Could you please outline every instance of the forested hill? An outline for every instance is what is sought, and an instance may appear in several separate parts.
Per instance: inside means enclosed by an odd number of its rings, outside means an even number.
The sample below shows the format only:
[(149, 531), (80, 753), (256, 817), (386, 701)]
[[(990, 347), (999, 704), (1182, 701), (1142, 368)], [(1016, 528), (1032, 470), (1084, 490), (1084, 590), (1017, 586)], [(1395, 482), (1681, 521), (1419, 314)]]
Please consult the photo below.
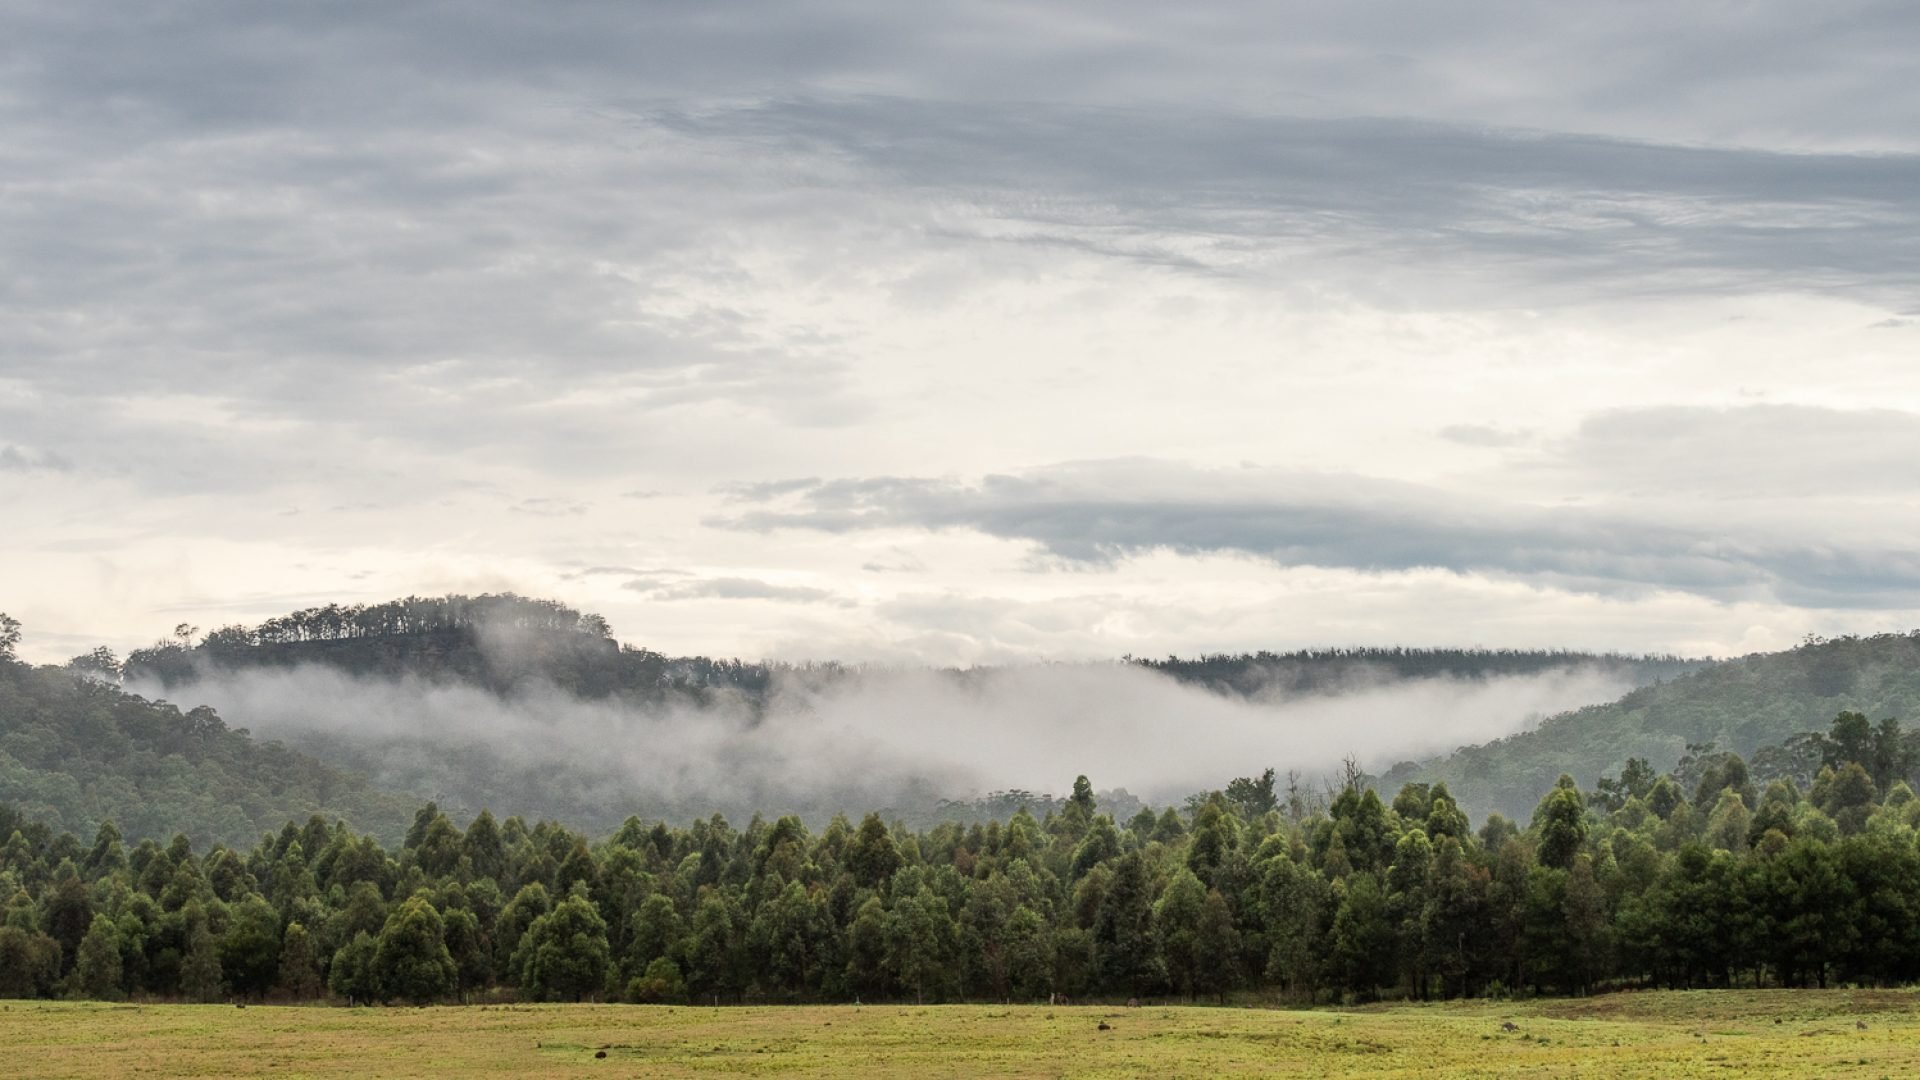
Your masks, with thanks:
[(730, 690), (754, 700), (765, 694), (780, 666), (704, 657), (673, 657), (614, 641), (604, 619), (552, 601), (498, 594), (477, 596), (411, 597), (379, 604), (314, 607), (267, 620), (256, 627), (226, 626), (204, 634), (183, 624), (171, 639), (131, 652), (121, 670), (129, 681), (152, 682), (170, 688), (190, 683), (208, 671), (323, 664), (354, 675), (391, 678), (410, 676), (437, 682), (460, 682), (504, 693), (531, 681), (546, 682), (581, 697), (655, 701), (670, 697), (706, 698)]
[(1617, 774), (1629, 757), (1645, 758), (1657, 771), (1673, 768), (1694, 744), (1747, 755), (1805, 732), (1824, 731), (1840, 711), (1911, 721), (1920, 715), (1920, 630), (1912, 633), (1811, 640), (1794, 649), (1714, 664), (1665, 682), (1641, 687), (1613, 703), (1584, 708), (1547, 719), (1533, 730), (1482, 745), (1466, 747), (1433, 761), (1397, 765), (1383, 780), (1388, 790), (1407, 780), (1444, 781), (1473, 813), (1528, 814), (1563, 772), (1590, 786), (1603, 774)]
[(1173, 656), (1160, 660), (1127, 657), (1128, 661), (1186, 683), (1231, 696), (1256, 697), (1267, 694), (1335, 693), (1382, 681), (1443, 678), (1479, 680), (1507, 676), (1522, 676), (1572, 668), (1589, 668), (1615, 675), (1631, 685), (1641, 686), (1701, 669), (1712, 661), (1661, 655), (1601, 654), (1563, 650), (1463, 649), (1390, 647), (1352, 647), (1235, 654), (1214, 654), (1188, 658)]
[(113, 820), (131, 837), (167, 838), (181, 832), (196, 842), (246, 843), (290, 819), (317, 813), (346, 820), (383, 838), (402, 835), (410, 818), (412, 800), (374, 790), (366, 780), (274, 743), (258, 743), (243, 729), (232, 729), (210, 708), (183, 711), (169, 704), (140, 698), (85, 673), (52, 667), (35, 668), (0, 655), (0, 802), (10, 803), (53, 827), (88, 835), (104, 820)]
[[(179, 627), (174, 638), (131, 653), (122, 669), (127, 678), (173, 687), (192, 681), (206, 670), (322, 664), (359, 676), (409, 676), (475, 685), (504, 693), (531, 680), (544, 681), (582, 697), (651, 701), (732, 693), (757, 702), (790, 665), (703, 657), (676, 657), (615, 641), (605, 620), (552, 601), (502, 595), (414, 597), (373, 605), (330, 605), (298, 611), (251, 626), (227, 626), (202, 635), (194, 627)], [(1437, 649), (1399, 648), (1339, 648), (1126, 660), (1187, 684), (1238, 697), (1342, 692), (1382, 681), (1435, 678), (1477, 679), (1534, 674), (1577, 667), (1602, 670), (1632, 685), (1644, 685), (1697, 670), (1708, 662), (1671, 656), (1632, 656), (1556, 650)], [(808, 668), (811, 676), (833, 675), (843, 669), (831, 664)]]

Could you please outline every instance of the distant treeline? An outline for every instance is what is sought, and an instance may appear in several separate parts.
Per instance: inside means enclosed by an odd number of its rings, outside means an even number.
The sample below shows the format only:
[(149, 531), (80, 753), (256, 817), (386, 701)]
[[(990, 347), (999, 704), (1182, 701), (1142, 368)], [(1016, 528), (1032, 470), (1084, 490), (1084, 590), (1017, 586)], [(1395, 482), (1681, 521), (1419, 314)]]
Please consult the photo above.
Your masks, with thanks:
[(1615, 673), (1639, 686), (1692, 672), (1712, 662), (1666, 654), (1641, 656), (1561, 650), (1531, 650), (1464, 648), (1347, 647), (1297, 650), (1283, 653), (1266, 651), (1152, 659), (1127, 657), (1128, 662), (1222, 693), (1248, 697), (1271, 692), (1296, 693), (1348, 690), (1367, 681), (1444, 678), (1476, 679), (1537, 674), (1571, 668), (1593, 668)]
[[(458, 679), (502, 691), (535, 678), (588, 698), (612, 696), (655, 701), (678, 695), (703, 700), (720, 691), (752, 702), (762, 701), (780, 674), (801, 673), (815, 680), (847, 674), (835, 663), (793, 665), (696, 656), (676, 657), (614, 641), (606, 620), (554, 601), (493, 593), (479, 596), (410, 597), (381, 604), (314, 607), (267, 620), (255, 627), (232, 625), (206, 632), (182, 623), (171, 637), (132, 652), (122, 664), (102, 649), (91, 656), (93, 666), (170, 687), (193, 681), (208, 669), (322, 663), (359, 675)], [(1708, 662), (1669, 656), (1632, 656), (1559, 650), (1343, 648), (1125, 660), (1190, 684), (1237, 696), (1343, 690), (1370, 680), (1436, 678), (1480, 679), (1580, 667), (1610, 671), (1638, 686), (1694, 671)]]
[(1638, 759), (1588, 794), (1564, 777), (1522, 827), (1496, 815), (1475, 830), (1442, 785), (1407, 784), (1389, 802), (1351, 782), (1322, 807), (1298, 790), (1276, 790), (1273, 773), (1240, 779), (1182, 811), (1143, 809), (1124, 823), (1101, 811), (1084, 776), (1057, 812), (968, 827), (950, 823), (919, 833), (869, 815), (857, 825), (841, 817), (816, 834), (791, 816), (736, 829), (718, 817), (680, 829), (633, 820), (601, 844), (556, 825), (479, 815), (463, 829), (427, 804), (396, 849), (317, 816), (266, 835), (250, 849), (143, 842), (130, 850), (110, 823), (87, 843), (0, 808), (0, 994), (105, 998), (449, 1001), (481, 998), (725, 1002), (1187, 998), (1251, 993), (1303, 1001), (1589, 991), (1618, 986), (1905, 984), (1920, 978), (1920, 940), (1912, 932), (1920, 889), (1920, 800), (1897, 776), (1907, 768), (1901, 726), (1848, 713), (1811, 741), (1823, 760), (1809, 791), (1781, 779), (1758, 791), (1737, 754), (1697, 754), (1687, 776), (1659, 774)]

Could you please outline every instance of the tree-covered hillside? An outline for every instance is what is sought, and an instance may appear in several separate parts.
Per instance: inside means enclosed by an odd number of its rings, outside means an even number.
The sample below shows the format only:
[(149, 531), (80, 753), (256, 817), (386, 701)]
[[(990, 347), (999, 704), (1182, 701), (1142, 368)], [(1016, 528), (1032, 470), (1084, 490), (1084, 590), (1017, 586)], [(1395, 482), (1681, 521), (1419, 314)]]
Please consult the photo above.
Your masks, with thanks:
[(85, 672), (51, 667), (36, 668), (11, 658), (9, 649), (0, 649), (0, 798), (50, 826), (86, 834), (110, 818), (132, 837), (166, 837), (180, 832), (199, 842), (244, 843), (292, 818), (318, 813), (340, 817), (376, 835), (395, 838), (404, 832), (411, 802), (373, 789), (366, 780), (275, 744), (258, 742), (244, 729), (232, 729), (210, 708), (183, 711), (168, 703), (143, 699)]
[[(235, 718), (322, 760), (466, 815), (484, 805), (605, 833), (632, 811), (675, 819), (710, 813), (795, 813), (817, 824), (838, 811), (880, 810), (911, 823), (1006, 818), (1019, 807), (994, 801), (945, 802), (970, 793), (907, 776), (886, 792), (874, 792), (870, 774), (767, 778), (765, 769), (725, 769), (689, 794), (686, 783), (649, 783), (660, 771), (632, 754), (701, 739), (728, 741), (727, 754), (764, 757), (781, 742), (738, 733), (742, 724), (757, 728), (784, 689), (786, 714), (811, 707), (799, 700), (867, 677), (838, 665), (799, 666), (668, 655), (615, 640), (605, 620), (554, 602), (505, 594), (404, 599), (373, 605), (315, 607), (247, 626), (228, 626), (203, 634), (189, 625), (116, 666), (109, 656), (76, 661), (184, 702), (212, 701)], [(1351, 692), (1409, 680), (1488, 680), (1578, 669), (1596, 670), (1627, 686), (1694, 670), (1701, 662), (1547, 650), (1333, 649), (1130, 661), (1139, 668), (1230, 698), (1254, 700)], [(934, 680), (964, 695), (992, 682), (994, 670), (935, 672)], [(566, 754), (587, 727), (605, 728), (617, 743)], [(327, 701), (324, 715), (285, 707), (288, 699)], [(457, 710), (434, 705), (449, 695), (474, 691)], [(468, 718), (496, 715), (500, 722), (464, 724), (448, 718), (456, 710)], [(580, 709), (580, 701), (623, 706), (618, 714)], [(983, 776), (983, 787), (1006, 782), (1007, 777)], [(329, 681), (316, 673), (338, 673), (352, 682)], [(1291, 761), (1248, 762), (1287, 768)]]
[(673, 698), (704, 702), (717, 693), (732, 692), (750, 699), (763, 695), (782, 666), (702, 657), (672, 657), (615, 641), (605, 620), (555, 602), (502, 594), (474, 596), (411, 597), (374, 605), (330, 605), (293, 612), (253, 627), (230, 625), (204, 634), (187, 624), (176, 628), (173, 637), (131, 653), (119, 670), (131, 681), (151, 681), (171, 689), (215, 671), (321, 664), (352, 675), (464, 683), (504, 694), (537, 680), (590, 700), (614, 696), (648, 703)]
[(1876, 719), (1890, 716), (1909, 720), (1920, 714), (1920, 630), (1913, 633), (1811, 640), (1787, 652), (1756, 655), (1708, 666), (1674, 679), (1637, 689), (1616, 702), (1584, 708), (1547, 719), (1538, 728), (1421, 763), (1398, 765), (1384, 777), (1388, 786), (1414, 779), (1446, 782), (1465, 806), (1479, 812), (1525, 813), (1567, 772), (1590, 784), (1603, 774), (1617, 773), (1631, 757), (1644, 758), (1660, 771), (1677, 765), (1692, 745), (1709, 744), (1745, 755), (1802, 733), (1823, 730), (1837, 713), (1854, 710)]

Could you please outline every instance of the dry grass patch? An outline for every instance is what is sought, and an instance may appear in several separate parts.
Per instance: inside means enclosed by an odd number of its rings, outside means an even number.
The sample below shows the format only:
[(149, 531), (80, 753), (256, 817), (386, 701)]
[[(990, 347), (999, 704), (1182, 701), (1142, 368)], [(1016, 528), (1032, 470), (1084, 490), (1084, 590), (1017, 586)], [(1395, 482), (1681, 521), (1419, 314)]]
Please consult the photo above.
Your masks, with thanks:
[(585, 1005), (407, 1009), (281, 1008), (12, 1002), (0, 1007), (0, 1047), (7, 1075), (22, 1077), (443, 1077), (599, 1076), (1010, 1077), (1395, 1076), (1431, 1080), (1442, 1077), (1895, 1076), (1920, 1074), (1920, 1026), (1912, 993), (1789, 990), (1778, 992), (1640, 993), (1519, 1005), (1484, 1002), (1391, 1006), (1344, 1012), (1172, 1007), (840, 1006), (719, 1009)]

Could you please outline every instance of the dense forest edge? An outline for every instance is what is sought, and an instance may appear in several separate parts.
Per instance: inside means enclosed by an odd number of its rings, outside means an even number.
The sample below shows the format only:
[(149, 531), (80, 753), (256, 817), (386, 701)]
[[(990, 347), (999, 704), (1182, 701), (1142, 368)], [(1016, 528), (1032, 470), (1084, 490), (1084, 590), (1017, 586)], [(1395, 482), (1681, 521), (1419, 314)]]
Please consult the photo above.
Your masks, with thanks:
[(735, 828), (719, 817), (680, 828), (634, 820), (600, 844), (556, 824), (478, 816), (462, 829), (428, 803), (396, 848), (315, 815), (243, 848), (143, 841), (130, 849), (110, 822), (87, 842), (0, 807), (0, 996), (204, 1001), (464, 1002), (510, 1000), (755, 1002), (1258, 998), (1304, 1002), (1584, 993), (1626, 987), (1893, 985), (1920, 979), (1920, 943), (1910, 933), (1920, 896), (1920, 801), (1900, 776), (1913, 767), (1901, 725), (1845, 713), (1812, 742), (1823, 762), (1809, 791), (1780, 779), (1759, 790), (1739, 755), (1716, 753), (1662, 776), (1640, 759), (1588, 792), (1565, 776), (1523, 825), (1494, 814), (1476, 830), (1442, 785), (1406, 784), (1388, 803), (1354, 771), (1329, 801), (1277, 784), (1272, 772), (1237, 779), (1184, 810), (1142, 811), (1123, 823), (1102, 812), (1085, 776), (1058, 813), (918, 832), (869, 814), (856, 825), (842, 816), (816, 835), (792, 816)]

